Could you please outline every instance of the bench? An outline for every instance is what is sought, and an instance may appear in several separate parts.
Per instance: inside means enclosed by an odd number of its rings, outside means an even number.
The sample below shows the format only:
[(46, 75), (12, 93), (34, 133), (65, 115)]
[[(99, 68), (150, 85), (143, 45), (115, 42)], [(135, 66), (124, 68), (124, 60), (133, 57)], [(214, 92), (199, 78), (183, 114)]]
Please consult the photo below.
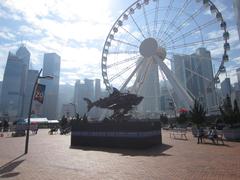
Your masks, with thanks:
[(223, 134), (221, 130), (217, 130), (217, 135), (214, 137), (210, 138), (205, 130), (204, 134), (203, 138), (202, 136), (203, 140), (211, 140), (214, 144), (216, 141), (218, 145), (219, 143), (217, 142), (221, 141), (221, 142), (224, 146), (223, 135)]
[(187, 131), (187, 129), (177, 128), (173, 129), (170, 131), (170, 137), (171, 139), (173, 136), (174, 140), (177, 136), (177, 138), (186, 139), (187, 141), (187, 135), (186, 137)]
[(56, 127), (52, 128), (51, 128), (48, 133), (49, 135), (53, 135), (54, 133), (58, 133), (58, 128)]

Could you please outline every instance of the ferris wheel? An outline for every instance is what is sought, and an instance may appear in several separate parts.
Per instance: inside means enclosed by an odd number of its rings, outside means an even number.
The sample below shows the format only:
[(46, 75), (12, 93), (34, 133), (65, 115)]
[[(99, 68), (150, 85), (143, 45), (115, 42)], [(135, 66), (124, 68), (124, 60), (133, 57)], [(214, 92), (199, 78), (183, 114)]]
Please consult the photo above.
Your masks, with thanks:
[[(177, 97), (183, 102), (186, 108), (193, 105), (194, 95), (187, 84), (191, 83), (195, 83), (193, 77), (201, 78), (205, 84), (204, 87), (206, 92), (208, 87), (213, 87), (215, 83), (219, 83), (219, 75), (226, 71), (224, 63), (228, 61), (228, 56), (227, 51), (231, 49), (228, 42), (229, 36), (226, 23), (221, 13), (213, 2), (208, 0), (137, 0), (124, 11), (115, 22), (109, 32), (103, 47), (101, 64), (103, 80), (107, 89), (111, 94), (113, 86), (121, 91), (129, 91), (143, 96), (146, 100), (156, 101), (155, 107), (159, 97), (159, 81), (169, 81)], [(185, 74), (184, 80), (180, 78), (181, 73)], [(193, 64), (195, 58), (199, 63)], [(188, 61), (183, 61), (180, 59), (192, 59)], [(183, 73), (182, 66), (185, 67)]]

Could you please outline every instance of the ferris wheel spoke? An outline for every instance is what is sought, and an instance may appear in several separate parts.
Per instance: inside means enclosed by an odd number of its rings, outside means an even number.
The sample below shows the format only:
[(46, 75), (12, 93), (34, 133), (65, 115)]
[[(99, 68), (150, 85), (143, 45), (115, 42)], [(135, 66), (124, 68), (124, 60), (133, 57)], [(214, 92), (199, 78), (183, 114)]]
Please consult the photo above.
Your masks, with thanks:
[(138, 56), (135, 56), (122, 60), (111, 64), (106, 66), (107, 68), (111, 68), (115, 66), (122, 65), (122, 64), (130, 62), (134, 60), (138, 60), (136, 59), (140, 57), (140, 55), (136, 55)]
[(136, 73), (140, 67), (143, 63), (143, 61), (140, 61), (139, 63), (130, 75), (124, 83), (120, 89), (120, 91), (123, 91), (133, 77)]
[(165, 29), (166, 23), (165, 19), (167, 19), (165, 18), (169, 16), (168, 15), (171, 10), (173, 6), (174, 0), (171, 0), (164, 15), (164, 16), (163, 20), (164, 18), (163, 23), (160, 24), (159, 30), (156, 37), (159, 37), (161, 30), (161, 29)]
[[(194, 75), (195, 75), (210, 83), (212, 83), (214, 79), (211, 80), (208, 78), (199, 73), (197, 73), (198, 69), (199, 69), (200, 63), (195, 67), (194, 68), (193, 70), (192, 70), (186, 67), (185, 66), (185, 70), (186, 70), (192, 74), (186, 77), (186, 84), (190, 81), (192, 80), (193, 76)], [(192, 98), (196, 98), (195, 97), (187, 87), (186, 89)], [(210, 58), (200, 57), (199, 56), (200, 61), (205, 59), (209, 59)], [(176, 70), (175, 68), (175, 72), (172, 73), (179, 72), (177, 71), (181, 68), (179, 66)], [(174, 60), (170, 58), (166, 58), (172, 62), (174, 62)]]
[(131, 33), (126, 29), (124, 27), (120, 26), (123, 30), (129, 34), (130, 36), (136, 40), (141, 43), (141, 40), (136, 37), (136, 36)]
[(139, 54), (139, 51), (111, 51), (113, 52), (108, 52), (108, 54)]
[(182, 24), (177, 27), (175, 31), (174, 31), (170, 34), (171, 36), (175, 34), (175, 35), (182, 30), (189, 21), (195, 21), (195, 18), (204, 10), (204, 6), (200, 6), (202, 7), (200, 8), (196, 11), (184, 21), (183, 22)]
[(143, 9), (142, 7), (144, 16), (146, 27), (147, 27), (147, 31), (150, 38), (151, 34), (150, 29), (147, 16), (145, 8), (145, 6), (143, 6)]
[(176, 91), (177, 95), (181, 98), (182, 98), (183, 102), (188, 107), (189, 107), (193, 105), (193, 100), (182, 86), (177, 80), (173, 74), (167, 66), (158, 56), (154, 56), (154, 58), (158, 63), (160, 69), (161, 67), (161, 69), (164, 73), (173, 87)]
[(193, 74), (194, 74), (203, 79), (209, 82), (211, 82), (213, 81), (200, 74), (195, 71), (192, 70), (186, 67), (185, 68), (185, 69)]
[(130, 15), (130, 16), (137, 28), (140, 33), (143, 37), (145, 39), (146, 39), (145, 34), (144, 36), (143, 32), (135, 20), (131, 14)]
[(159, 8), (159, 0), (156, 0), (155, 12), (154, 21), (153, 35), (153, 37), (155, 37), (158, 24), (158, 16), (159, 12), (158, 14)]
[(191, 2), (191, 0), (186, 0), (183, 5), (181, 9), (179, 9), (179, 10), (176, 14), (174, 18), (172, 20), (168, 25), (166, 29), (165, 30), (160, 37), (161, 40), (163, 33), (164, 35), (164, 32), (167, 32), (172, 25), (175, 24), (175, 23), (180, 16), (181, 18), (181, 16), (184, 12), (187, 7)]
[(218, 38), (214, 38), (203, 40), (197, 41), (189, 43), (180, 44), (178, 45), (168, 46), (167, 45), (166, 50), (173, 49), (179, 49), (187, 47), (193, 47), (198, 45), (203, 44), (203, 41), (205, 45), (209, 43), (218, 42), (222, 40), (222, 37), (216, 37)]
[(132, 44), (118, 39), (113, 38), (115, 39), (112, 39), (112, 40), (117, 42), (120, 43), (130, 46), (137, 48), (138, 48), (138, 45)]
[(112, 81), (124, 74), (136, 65), (135, 61), (134, 63), (133, 63), (125, 68), (124, 68), (119, 72), (117, 74), (113, 75), (114, 76), (110, 78), (109, 81)]
[[(171, 36), (172, 39), (168, 41), (166, 41), (166, 45), (167, 44), (171, 42), (174, 43), (180, 40), (190, 36), (199, 31), (209, 26), (210, 25), (217, 23), (217, 21), (215, 18), (211, 20), (191, 30), (185, 33), (180, 36), (177, 37), (173, 39), (173, 37), (177, 34), (173, 34), (172, 38)], [(169, 39), (168, 36), (165, 40)]]

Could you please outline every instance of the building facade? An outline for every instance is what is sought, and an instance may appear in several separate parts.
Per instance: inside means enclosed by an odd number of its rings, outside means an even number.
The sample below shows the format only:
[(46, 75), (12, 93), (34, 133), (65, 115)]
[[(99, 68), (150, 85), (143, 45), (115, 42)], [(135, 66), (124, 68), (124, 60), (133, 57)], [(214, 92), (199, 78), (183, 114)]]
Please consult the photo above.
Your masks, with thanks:
[(43, 109), (42, 114), (43, 117), (47, 117), (49, 119), (56, 119), (57, 117), (58, 96), (59, 92), (59, 87), (60, 67), (60, 56), (55, 53), (46, 53), (45, 55), (44, 53), (43, 66), (43, 76), (50, 76), (54, 78), (50, 80), (46, 79), (41, 79), (40, 83), (46, 85), (45, 94), (43, 105)]
[(240, 1), (238, 0), (233, 0), (233, 6), (235, 15), (237, 28), (238, 30), (239, 40), (240, 38)]
[[(177, 79), (190, 95), (193, 99), (198, 99), (207, 109), (211, 109), (211, 108), (216, 106), (216, 95), (213, 78), (213, 73), (211, 57), (210, 52), (208, 51), (204, 48), (200, 48), (195, 51), (197, 52), (190, 55), (174, 55), (173, 58), (174, 60), (172, 64), (173, 70)], [(182, 106), (181, 102), (177, 102), (179, 108)]]
[[(29, 109), (32, 93), (36, 79), (38, 75), (38, 71), (36, 70), (28, 70), (28, 74), (26, 84), (26, 89), (24, 95), (23, 112), (23, 116), (25, 119), (28, 115)], [(37, 110), (36, 112), (35, 106), (34, 108), (32, 108), (35, 114), (36, 114)]]
[(229, 96), (231, 96), (231, 88), (232, 90), (231, 85), (230, 78), (224, 78), (226, 79), (222, 81), (221, 84), (221, 91), (223, 98), (226, 98), (227, 94)]
[[(91, 100), (91, 101), (95, 101), (102, 97), (101, 86), (101, 84), (100, 79), (96, 79), (95, 81), (90, 79), (84, 79), (84, 82), (82, 82), (79, 80), (78, 79), (75, 83), (74, 98), (74, 103), (76, 106), (76, 110), (79, 115), (82, 116), (86, 113), (87, 113), (87, 105), (86, 101), (83, 100), (83, 98), (87, 98)], [(98, 118), (100, 115), (100, 110), (94, 107), (88, 114), (89, 117), (94, 118)]]
[(2, 90), (2, 81), (0, 81), (0, 116), (2, 113), (2, 108), (1, 104), (2, 100), (1, 102)]
[(24, 45), (21, 45), (17, 50), (15, 54), (10, 52), (9, 52), (3, 78), (1, 97), (2, 97), (1, 102), (1, 107), (2, 115), (4, 116), (8, 116), (12, 122), (18, 118), (23, 117), (24, 106), (26, 87), (30, 57), (30, 53)]

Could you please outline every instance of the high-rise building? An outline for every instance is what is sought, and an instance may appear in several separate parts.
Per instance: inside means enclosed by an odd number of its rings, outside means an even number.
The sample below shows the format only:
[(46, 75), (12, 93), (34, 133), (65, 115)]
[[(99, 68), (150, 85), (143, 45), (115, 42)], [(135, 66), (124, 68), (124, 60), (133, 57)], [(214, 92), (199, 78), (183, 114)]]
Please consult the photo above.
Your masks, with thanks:
[[(26, 88), (24, 96), (23, 111), (23, 117), (27, 117), (28, 115), (30, 103), (33, 90), (36, 79), (38, 75), (38, 71), (36, 70), (28, 70), (28, 74), (26, 84)], [(36, 114), (36, 112), (35, 108), (31, 108), (35, 111)]]
[[(94, 99), (95, 101), (100, 99), (101, 95), (101, 83), (100, 79), (95, 79), (94, 90)], [(93, 112), (93, 116), (95, 119), (99, 119), (99, 118), (101, 114), (101, 110), (99, 108), (95, 108)]]
[(25, 66), (26, 66), (27, 70), (29, 69), (30, 55), (30, 53), (24, 45), (23, 46), (22, 44), (16, 52), (16, 56), (22, 61)]
[(30, 53), (24, 45), (22, 44), (18, 49), (16, 52), (16, 55), (21, 62), (23, 63), (24, 67), (24, 79), (26, 79), (22, 82), (23, 92), (23, 101), (21, 107), (22, 105), (22, 111), (21, 116), (25, 118), (27, 117), (28, 113), (26, 110), (27, 106), (29, 106), (29, 105), (31, 94), (29, 98), (29, 91), (33, 91), (32, 90), (32, 87), (31, 90), (30, 90), (28, 84), (29, 86), (29, 81), (27, 81), (32, 79), (32, 77), (28, 77), (32, 75), (28, 75), (29, 70), (30, 56), (31, 55)]
[(170, 90), (169, 86), (168, 81), (162, 81), (164, 82), (160, 82), (160, 108), (161, 112), (163, 112), (169, 114), (173, 114), (175, 110), (175, 101), (172, 97), (172, 92), (170, 92)]
[(98, 100), (101, 96), (101, 83), (100, 79), (95, 79), (95, 92), (94, 97), (95, 95), (95, 100)]
[(90, 79), (84, 79), (84, 81), (86, 88), (86, 94), (85, 92), (86, 97), (93, 101), (95, 99), (94, 96), (94, 81)]
[(237, 75), (237, 82), (240, 86), (240, 69), (239, 67), (236, 71)]
[[(197, 52), (190, 55), (174, 55), (173, 60), (174, 58), (174, 61), (172, 65), (173, 69), (174, 72), (177, 79), (190, 95), (194, 98), (198, 99), (205, 107), (209, 109), (215, 106), (216, 106), (216, 97), (214, 84), (213, 77), (213, 72), (210, 52), (208, 51), (204, 48), (200, 48), (195, 51)], [(178, 102), (178, 106), (181, 106), (181, 102)]]
[[(25, 88), (26, 80), (27, 68), (26, 64), (22, 61), (23, 59), (24, 58), (19, 57), (15, 54), (9, 53), (4, 73), (2, 88), (2, 114), (8, 116), (9, 116), (10, 120), (15, 120), (20, 117), (22, 117), (23, 111), (23, 101)], [(29, 55), (24, 59), (25, 59), (29, 60), (30, 56), (30, 53), (25, 53)], [(19, 50), (18, 50), (18, 55), (23, 51)], [(25, 49), (24, 47), (24, 52), (29, 52)]]
[(83, 98), (88, 96), (86, 96), (86, 86), (85, 84), (80, 82), (80, 80), (78, 80), (75, 82), (74, 97), (74, 104), (76, 104), (77, 114), (78, 112), (80, 116), (83, 116), (87, 111), (87, 105), (85, 101), (84, 102)]
[[(87, 104), (83, 99), (83, 98), (87, 98), (91, 100), (92, 101), (98, 100), (101, 96), (102, 98), (101, 90), (100, 79), (96, 79), (95, 82), (95, 86), (94, 84), (94, 80), (89, 79), (85, 79), (83, 84), (82, 82), (81, 84), (80, 80), (78, 80), (75, 82), (74, 99), (74, 103), (76, 106), (76, 110), (79, 115), (82, 116), (87, 112)], [(89, 113), (88, 115), (93, 118), (97, 118), (98, 117), (100, 112), (97, 109), (93, 108)]]
[(74, 117), (76, 112), (75, 113), (76, 109), (76, 108), (74, 104), (72, 103), (67, 103), (69, 104), (64, 104), (62, 105), (61, 116), (64, 116), (68, 118), (73, 117)]
[(226, 79), (222, 81), (221, 86), (221, 90), (223, 98), (224, 98), (228, 95), (230, 98), (231, 94), (231, 87), (230, 78), (224, 78)]
[(238, 31), (239, 38), (240, 40), (240, 1), (238, 0), (233, 0), (233, 6), (236, 19), (236, 23)]
[(74, 86), (73, 86), (69, 84), (61, 84), (59, 85), (59, 89), (58, 106), (58, 119), (61, 119), (63, 114), (62, 113), (62, 109), (64, 104), (74, 103)]
[(45, 55), (44, 53), (43, 68), (43, 76), (50, 76), (54, 78), (50, 80), (46, 79), (41, 79), (41, 83), (45, 85), (46, 85), (45, 95), (44, 99), (43, 106), (42, 116), (46, 117), (49, 119), (56, 119), (57, 117), (58, 93), (59, 95), (59, 86), (60, 66), (60, 56), (55, 53), (46, 53)]
[(1, 104), (2, 100), (1, 102), (2, 89), (2, 81), (0, 81), (0, 115), (2, 113), (2, 109)]

